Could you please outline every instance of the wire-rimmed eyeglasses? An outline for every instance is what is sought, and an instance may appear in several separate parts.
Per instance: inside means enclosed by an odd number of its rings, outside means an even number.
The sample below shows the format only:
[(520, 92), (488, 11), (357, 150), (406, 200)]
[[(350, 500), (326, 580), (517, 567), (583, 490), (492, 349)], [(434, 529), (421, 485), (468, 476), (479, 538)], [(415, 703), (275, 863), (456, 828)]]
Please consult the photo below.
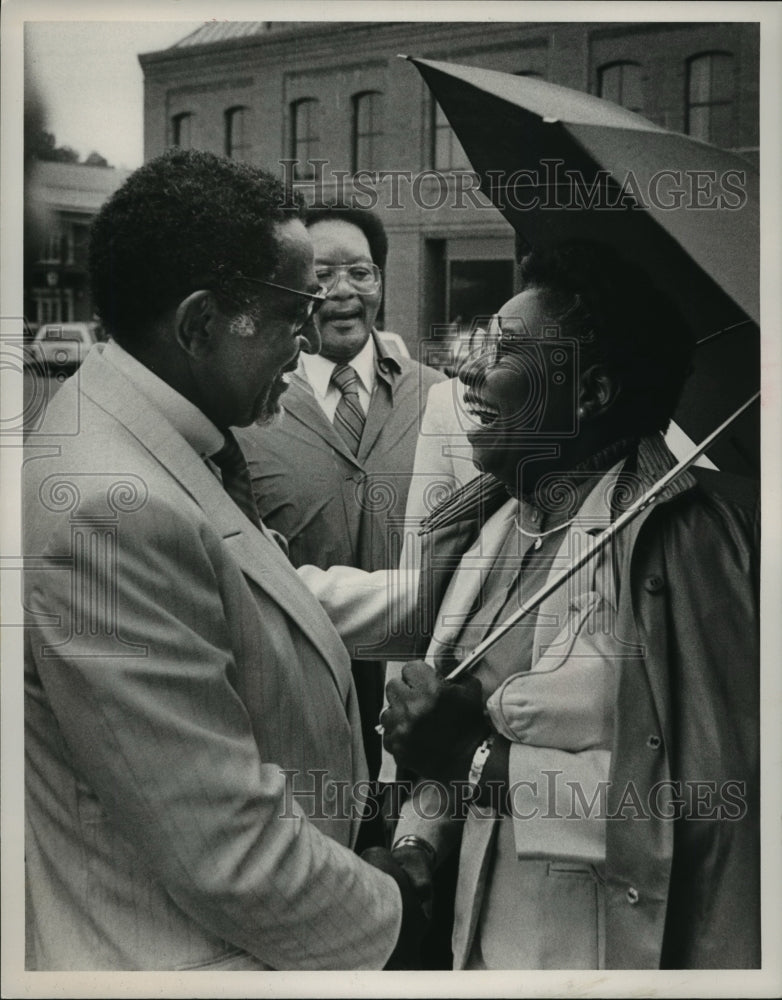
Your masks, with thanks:
[[(467, 347), (470, 355), (461, 362), (480, 360), (488, 364), (495, 364), (503, 355), (523, 353), (533, 345), (540, 343), (554, 345), (559, 344), (591, 343), (594, 333), (588, 313), (583, 313), (580, 328), (573, 328), (575, 312), (583, 306), (580, 296), (576, 295), (572, 304), (567, 310), (542, 326), (537, 336), (533, 335), (522, 316), (503, 316), (495, 313), (488, 317), (485, 327), (480, 325), (471, 332)], [(565, 332), (571, 335), (564, 337)]]
[[(512, 352), (514, 345), (522, 345), (530, 342), (531, 336), (522, 319), (503, 318), (496, 314), (487, 317), (488, 321), (485, 326), (477, 326), (470, 334), (467, 346), (468, 355), (462, 361), (474, 361), (479, 359), (493, 365), (505, 353)], [(502, 328), (504, 322), (507, 328)]]
[(319, 284), (318, 291), (313, 293), (297, 289), (267, 280), (241, 276), (239, 280), (260, 284), (298, 296), (307, 300), (301, 306), (295, 321), (294, 332), (301, 330), (311, 319), (324, 302), (328, 291), (323, 284)]
[(377, 291), (381, 284), (381, 272), (377, 264), (361, 263), (330, 265), (316, 265), (315, 269), (316, 277), (327, 293), (332, 291), (344, 276), (350, 287), (360, 294), (370, 294)]

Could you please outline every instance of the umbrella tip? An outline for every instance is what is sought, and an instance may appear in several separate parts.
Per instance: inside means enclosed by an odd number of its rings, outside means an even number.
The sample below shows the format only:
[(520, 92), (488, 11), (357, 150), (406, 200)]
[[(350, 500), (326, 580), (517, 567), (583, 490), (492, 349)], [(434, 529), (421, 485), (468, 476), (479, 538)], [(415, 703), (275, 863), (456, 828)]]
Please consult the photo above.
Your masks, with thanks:
[(399, 58), (407, 60), (411, 59), (410, 55), (398, 53), (396, 58)]

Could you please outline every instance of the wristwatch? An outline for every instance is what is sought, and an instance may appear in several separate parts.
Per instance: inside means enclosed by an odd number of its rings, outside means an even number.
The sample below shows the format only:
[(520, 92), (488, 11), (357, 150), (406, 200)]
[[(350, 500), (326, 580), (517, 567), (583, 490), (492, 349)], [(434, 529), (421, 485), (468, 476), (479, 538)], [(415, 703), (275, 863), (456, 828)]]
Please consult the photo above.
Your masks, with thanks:
[(494, 740), (494, 735), (492, 734), (485, 738), (475, 751), (472, 760), (467, 779), (469, 784), (474, 787), (479, 786), (483, 771), (486, 763), (490, 755)]

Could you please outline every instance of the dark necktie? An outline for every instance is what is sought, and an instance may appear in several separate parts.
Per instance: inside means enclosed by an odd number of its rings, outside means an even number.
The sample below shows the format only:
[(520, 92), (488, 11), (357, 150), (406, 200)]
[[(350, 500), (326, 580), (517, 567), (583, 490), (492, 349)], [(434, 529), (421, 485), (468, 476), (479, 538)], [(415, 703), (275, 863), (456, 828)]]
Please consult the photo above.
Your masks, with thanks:
[(231, 431), (224, 431), (225, 439), (225, 444), (219, 451), (212, 456), (212, 461), (220, 468), (223, 486), (226, 492), (247, 517), (260, 529), (261, 523), (254, 497), (247, 463), (239, 445)]
[(336, 366), (332, 374), (331, 381), (339, 389), (341, 396), (335, 412), (334, 425), (354, 456), (357, 454), (364, 428), (365, 416), (359, 400), (358, 388), (360, 381), (356, 372), (350, 365), (345, 364)]

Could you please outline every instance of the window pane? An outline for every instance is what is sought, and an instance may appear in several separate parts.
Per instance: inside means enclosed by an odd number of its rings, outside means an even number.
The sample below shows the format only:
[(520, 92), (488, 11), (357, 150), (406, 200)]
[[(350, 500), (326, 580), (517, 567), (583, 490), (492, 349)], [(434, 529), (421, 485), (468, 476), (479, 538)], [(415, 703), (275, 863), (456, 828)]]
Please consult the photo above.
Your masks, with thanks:
[(449, 267), (447, 322), (460, 330), (468, 330), (476, 319), (493, 314), (513, 293), (513, 262), (509, 260), (451, 260)]
[(621, 66), (615, 65), (601, 69), (599, 76), (599, 97), (618, 103), (621, 103)]
[(175, 116), (172, 120), (172, 141), (173, 145), (186, 149), (192, 149), (192, 123), (193, 115), (190, 113), (183, 113)]
[(721, 146), (730, 146), (735, 140), (733, 125), (734, 71), (733, 57), (727, 53), (706, 53), (690, 60), (689, 65), (687, 118), (689, 134)]
[(439, 105), (433, 104), (435, 110), (433, 118), (433, 168), (442, 171), (471, 169), (471, 165), (461, 144), (452, 129)]
[(371, 94), (365, 94), (360, 96), (356, 100), (356, 127), (359, 134), (361, 135), (365, 134), (371, 130), (372, 108), (373, 100), (375, 95)]
[(247, 120), (247, 109), (243, 107), (229, 109), (225, 114), (225, 152), (228, 157), (241, 160), (247, 157), (249, 150), (249, 142)]
[(319, 147), (318, 120), (318, 102), (314, 99), (306, 99), (293, 104), (291, 109), (292, 113), (291, 133), (292, 137), (292, 157), (301, 161), (295, 168), (295, 179), (308, 179), (314, 176), (314, 169), (308, 161), (318, 157)]
[(452, 140), (451, 163), (451, 168), (455, 169), (468, 170), (472, 168), (468, 157), (462, 145), (453, 132), (451, 132)]
[(622, 80), (621, 103), (624, 107), (634, 111), (640, 111), (643, 107), (644, 103), (643, 98), (641, 76), (641, 67), (634, 64), (628, 64), (623, 66)]
[(698, 106), (690, 109), (689, 118), (689, 134), (694, 137), (705, 141), (709, 141), (709, 110), (708, 106)]
[(614, 102), (634, 111), (640, 111), (644, 106), (642, 84), (641, 79), (642, 67), (636, 63), (626, 62), (615, 64), (601, 68), (598, 72), (598, 92), (600, 97)]
[(353, 169), (376, 169), (379, 165), (377, 161), (381, 144), (382, 128), (382, 94), (378, 92), (370, 92), (358, 95), (353, 98), (354, 118), (353, 126), (354, 156)]
[(711, 56), (706, 55), (691, 60), (689, 70), (689, 103), (707, 103), (710, 99), (710, 68)]

